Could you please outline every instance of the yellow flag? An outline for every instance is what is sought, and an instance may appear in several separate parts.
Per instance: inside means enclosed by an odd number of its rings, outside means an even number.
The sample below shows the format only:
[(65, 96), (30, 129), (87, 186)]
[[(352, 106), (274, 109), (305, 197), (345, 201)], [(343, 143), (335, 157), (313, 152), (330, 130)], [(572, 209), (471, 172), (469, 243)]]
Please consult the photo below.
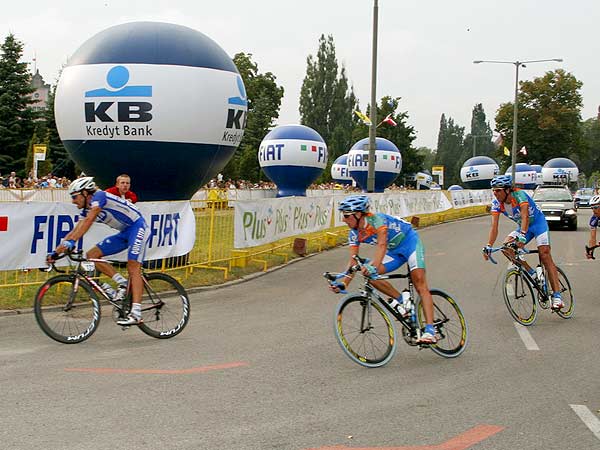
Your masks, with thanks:
[(361, 120), (365, 124), (369, 126), (371, 125), (371, 120), (366, 115), (361, 112), (357, 110), (354, 111), (354, 112)]
[(510, 156), (510, 150), (505, 146), (503, 147), (504, 155), (509, 156)]

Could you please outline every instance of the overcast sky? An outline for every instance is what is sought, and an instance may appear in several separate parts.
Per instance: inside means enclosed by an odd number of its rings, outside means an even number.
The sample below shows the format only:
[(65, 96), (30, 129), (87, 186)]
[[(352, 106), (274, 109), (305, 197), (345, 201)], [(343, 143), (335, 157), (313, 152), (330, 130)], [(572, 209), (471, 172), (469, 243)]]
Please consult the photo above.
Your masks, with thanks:
[[(531, 64), (520, 72), (520, 80), (531, 80), (547, 71), (562, 67), (583, 82), (583, 119), (595, 116), (600, 104), (600, 43), (596, 31), (600, 22), (600, 2), (593, 0), (454, 0), (379, 0), (379, 35), (377, 99), (385, 95), (402, 97), (400, 108), (408, 112), (410, 123), (418, 134), (414, 145), (435, 148), (441, 114), (451, 117), (469, 132), (472, 107), (481, 102), (492, 127), (495, 113), (500, 104), (514, 99), (515, 70), (513, 65), (472, 64), (473, 60), (527, 60), (563, 58), (564, 62)], [(319, 35), (330, 34), (334, 37), (338, 62), (346, 67), (348, 77), (364, 111), (370, 99), (373, 0), (171, 0), (163, 2), (143, 0), (32, 0), (23, 3), (3, 1), (0, 16), (0, 39), (12, 33), (25, 44), (24, 59), (31, 62), (36, 55), (37, 68), (48, 83), (55, 84), (60, 68), (85, 40), (110, 26), (138, 20), (164, 21), (191, 27), (211, 37), (231, 56), (240, 51), (251, 53), (261, 72), (271, 71), (285, 90), (279, 124), (299, 123), (298, 98), (309, 54), (316, 54)]]

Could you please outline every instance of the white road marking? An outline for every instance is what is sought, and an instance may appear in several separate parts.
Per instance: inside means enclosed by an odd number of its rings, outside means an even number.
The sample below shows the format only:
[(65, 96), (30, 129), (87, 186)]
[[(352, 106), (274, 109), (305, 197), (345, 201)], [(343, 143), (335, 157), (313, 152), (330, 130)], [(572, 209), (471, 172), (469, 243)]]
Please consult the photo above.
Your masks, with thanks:
[(525, 346), (527, 350), (536, 351), (540, 350), (537, 344), (531, 335), (526, 327), (514, 321), (514, 325)]
[(585, 405), (573, 405), (569, 405), (579, 417), (598, 439), (600, 439), (600, 419), (593, 414)]

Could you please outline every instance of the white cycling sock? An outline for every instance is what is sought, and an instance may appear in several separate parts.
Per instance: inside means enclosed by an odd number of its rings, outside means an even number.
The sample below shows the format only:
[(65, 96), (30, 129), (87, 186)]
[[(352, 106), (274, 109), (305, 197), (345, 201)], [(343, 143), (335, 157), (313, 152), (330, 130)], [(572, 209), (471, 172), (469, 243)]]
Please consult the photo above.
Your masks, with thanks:
[(116, 282), (118, 285), (122, 286), (126, 286), (127, 284), (127, 279), (120, 274), (121, 273), (116, 273), (116, 274), (112, 276), (112, 280)]
[(133, 303), (132, 306), (131, 311), (132, 315), (136, 316), (137, 317), (141, 317), (141, 304), (139, 303)]

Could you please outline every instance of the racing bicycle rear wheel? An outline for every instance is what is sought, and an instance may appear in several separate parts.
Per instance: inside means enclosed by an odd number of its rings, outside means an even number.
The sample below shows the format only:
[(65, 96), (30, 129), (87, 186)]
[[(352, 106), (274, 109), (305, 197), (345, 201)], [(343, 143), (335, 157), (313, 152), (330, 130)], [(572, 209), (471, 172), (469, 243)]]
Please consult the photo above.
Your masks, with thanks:
[(387, 313), (379, 303), (360, 294), (351, 294), (342, 299), (336, 308), (334, 326), (334, 330), (338, 343), (349, 358), (358, 364), (370, 368), (380, 367), (388, 363), (394, 355), (397, 346), (395, 326)]
[[(433, 308), (434, 312), (433, 325), (436, 330), (436, 336), (438, 340), (437, 344), (430, 345), (430, 349), (435, 353), (446, 358), (451, 358), (459, 356), (466, 348), (468, 341), (468, 328), (463, 314), (459, 306), (451, 296), (444, 292), (438, 289), (430, 289), (433, 301)], [(417, 319), (420, 327), (423, 328), (426, 323), (422, 302), (419, 299), (417, 309)]]
[(171, 276), (158, 272), (145, 274), (143, 297), (141, 306), (143, 322), (138, 325), (143, 332), (155, 338), (164, 339), (171, 338), (182, 332), (189, 320), (190, 314), (190, 305), (187, 293), (181, 284)]

